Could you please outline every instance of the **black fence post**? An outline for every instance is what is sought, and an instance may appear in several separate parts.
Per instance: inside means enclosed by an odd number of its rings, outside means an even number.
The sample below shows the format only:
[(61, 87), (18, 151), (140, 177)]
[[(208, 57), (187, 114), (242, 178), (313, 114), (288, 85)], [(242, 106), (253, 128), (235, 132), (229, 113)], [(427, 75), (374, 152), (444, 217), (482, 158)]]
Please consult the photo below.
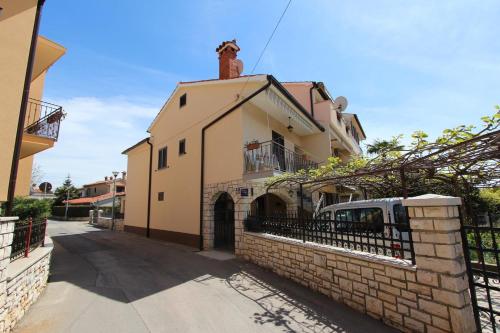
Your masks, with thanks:
[(301, 220), (302, 224), (302, 239), (305, 244), (306, 240), (306, 229), (304, 217), (303, 200), (303, 185), (302, 183), (298, 186), (300, 186), (300, 211), (299, 216)]
[(28, 257), (30, 249), (31, 236), (32, 230), (32, 219), (30, 216), (29, 221), (28, 230), (26, 236), (26, 240), (25, 257)]

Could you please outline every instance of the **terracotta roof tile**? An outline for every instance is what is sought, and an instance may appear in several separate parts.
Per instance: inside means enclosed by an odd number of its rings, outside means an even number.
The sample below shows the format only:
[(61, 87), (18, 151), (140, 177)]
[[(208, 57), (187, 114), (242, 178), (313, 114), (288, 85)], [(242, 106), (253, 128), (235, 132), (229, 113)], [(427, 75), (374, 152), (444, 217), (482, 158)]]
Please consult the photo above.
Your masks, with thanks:
[[(74, 198), (76, 199), (67, 200), (68, 204), (89, 204), (105, 200), (113, 197), (113, 193), (111, 192), (105, 194), (97, 196), (92, 197)], [(124, 196), (127, 194), (124, 192), (120, 192), (116, 193), (116, 196)], [(62, 202), (66, 204), (66, 200)]]

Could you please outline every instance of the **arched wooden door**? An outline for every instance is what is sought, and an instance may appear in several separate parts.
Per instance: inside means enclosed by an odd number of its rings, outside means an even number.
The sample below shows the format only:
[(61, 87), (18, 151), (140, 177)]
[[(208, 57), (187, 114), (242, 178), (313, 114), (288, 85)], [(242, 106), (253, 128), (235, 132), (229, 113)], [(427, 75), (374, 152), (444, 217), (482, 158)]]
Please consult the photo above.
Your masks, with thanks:
[(234, 215), (234, 202), (230, 195), (225, 192), (220, 195), (215, 204), (214, 209), (214, 248), (234, 249), (235, 230)]

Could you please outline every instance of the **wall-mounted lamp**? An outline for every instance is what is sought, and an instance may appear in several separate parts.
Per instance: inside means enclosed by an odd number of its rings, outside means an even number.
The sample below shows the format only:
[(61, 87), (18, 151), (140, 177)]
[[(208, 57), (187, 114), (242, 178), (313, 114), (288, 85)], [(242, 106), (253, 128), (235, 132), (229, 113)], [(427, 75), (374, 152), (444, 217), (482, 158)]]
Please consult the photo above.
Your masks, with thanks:
[(287, 128), (290, 133), (292, 132), (294, 128), (291, 124), (291, 117), (288, 117), (289, 121), (289, 124)]

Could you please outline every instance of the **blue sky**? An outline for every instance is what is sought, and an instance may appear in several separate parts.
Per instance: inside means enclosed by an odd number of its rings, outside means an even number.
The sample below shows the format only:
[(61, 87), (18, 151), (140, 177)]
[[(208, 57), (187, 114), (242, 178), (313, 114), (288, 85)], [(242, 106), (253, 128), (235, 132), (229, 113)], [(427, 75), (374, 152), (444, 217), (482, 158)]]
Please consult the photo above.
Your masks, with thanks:
[[(220, 1), (100, 1), (96, 0), (80, 1), (47, 0), (44, 8), (40, 33), (68, 48), (66, 55), (50, 69), (45, 88), (45, 100), (63, 105), (68, 115), (61, 128), (60, 139), (55, 148), (37, 155), (36, 161), (45, 175), (44, 179), (58, 185), (69, 172), (77, 185), (110, 175), (112, 170), (126, 170), (126, 159), (120, 152), (146, 136), (146, 129), (178, 81), (214, 78), (218, 76), (218, 65), (215, 49), (221, 41), (236, 38), (241, 49), (239, 56), (245, 64), (244, 74), (251, 70), (288, 0)], [(498, 36), (498, 17), (500, 2), (495, 0), (471, 1), (450, 0), (432, 1), (372, 1), (294, 0), (255, 72), (272, 74), (280, 81), (316, 80), (324, 82), (333, 96), (345, 95), (349, 101), (348, 111), (359, 114), (369, 141), (421, 129), (436, 137), (443, 128), (464, 124), (479, 124), (479, 117), (493, 113), (493, 106), (500, 103), (500, 40)]]

